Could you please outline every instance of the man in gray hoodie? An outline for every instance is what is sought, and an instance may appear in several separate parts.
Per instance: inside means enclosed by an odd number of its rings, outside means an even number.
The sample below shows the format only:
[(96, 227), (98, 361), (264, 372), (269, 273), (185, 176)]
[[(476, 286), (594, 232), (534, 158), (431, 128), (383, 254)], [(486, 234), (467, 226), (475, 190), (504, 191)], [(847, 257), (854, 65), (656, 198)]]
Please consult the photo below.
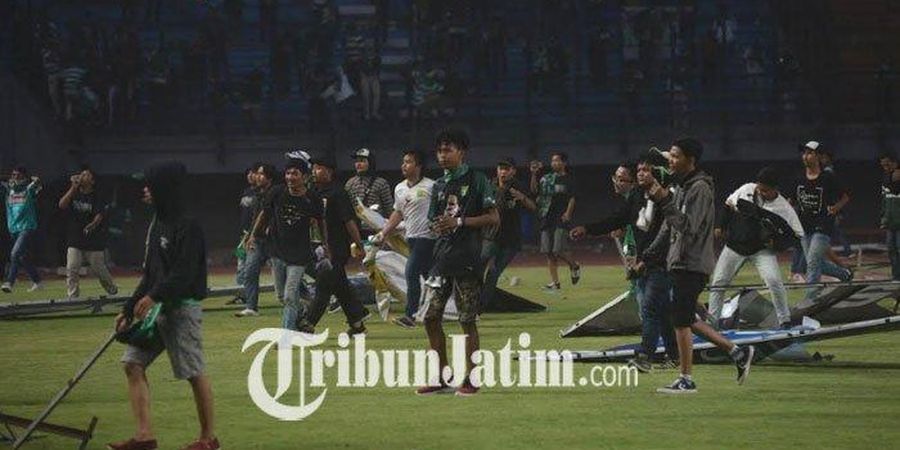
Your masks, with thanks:
[(656, 391), (669, 394), (693, 393), (697, 390), (691, 376), (693, 351), (692, 330), (730, 354), (737, 367), (737, 382), (742, 385), (749, 372), (755, 350), (753, 346), (738, 347), (696, 316), (695, 312), (699, 295), (704, 289), (716, 262), (713, 248), (715, 219), (713, 179), (697, 167), (703, 148), (701, 143), (693, 138), (675, 140), (667, 155), (670, 168), (676, 179), (673, 191), (666, 189), (648, 171), (638, 178), (638, 183), (659, 207), (664, 219), (662, 228), (654, 241), (643, 253), (643, 259), (651, 258), (665, 247), (664, 242), (669, 242), (666, 264), (671, 274), (673, 289), (671, 314), (677, 341), (681, 372), (679, 378), (670, 385)]

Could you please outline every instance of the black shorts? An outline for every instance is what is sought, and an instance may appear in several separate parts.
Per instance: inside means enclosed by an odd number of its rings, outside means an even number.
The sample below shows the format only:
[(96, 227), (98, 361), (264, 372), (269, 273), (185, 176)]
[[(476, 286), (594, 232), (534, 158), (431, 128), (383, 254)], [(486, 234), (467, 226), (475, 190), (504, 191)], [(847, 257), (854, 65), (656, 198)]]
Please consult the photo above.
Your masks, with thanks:
[(697, 302), (700, 295), (706, 286), (708, 279), (708, 275), (702, 273), (682, 270), (676, 270), (671, 272), (672, 276), (673, 290), (673, 302), (671, 311), (672, 317), (672, 325), (678, 328), (691, 326), (697, 319), (696, 314)]

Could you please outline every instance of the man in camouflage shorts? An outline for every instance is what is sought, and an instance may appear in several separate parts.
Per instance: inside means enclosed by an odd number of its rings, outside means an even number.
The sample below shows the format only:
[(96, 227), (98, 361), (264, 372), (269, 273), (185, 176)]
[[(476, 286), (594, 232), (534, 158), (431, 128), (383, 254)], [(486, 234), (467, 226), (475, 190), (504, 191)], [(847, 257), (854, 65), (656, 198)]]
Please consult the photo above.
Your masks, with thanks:
[[(425, 306), (418, 312), (423, 316), (431, 350), (437, 352), (441, 369), (448, 366), (445, 336), (442, 323), (445, 306), (450, 297), (454, 296), (459, 315), (459, 321), (466, 336), (466, 368), (464, 374), (454, 374), (454, 378), (459, 384), (456, 394), (460, 396), (476, 395), (478, 389), (468, 377), (473, 368), (472, 355), (480, 348), (476, 321), (478, 316), (483, 268), (480, 260), (482, 240), (481, 228), (498, 225), (500, 221), (494, 198), (494, 188), (485, 175), (469, 168), (464, 162), (469, 146), (468, 136), (462, 130), (444, 130), (436, 137), (437, 161), (445, 173), (434, 185), (429, 216), (432, 229), (438, 238), (435, 244), (433, 265), (426, 283)], [(453, 388), (444, 380), (418, 389), (416, 394), (423, 395), (452, 392)]]

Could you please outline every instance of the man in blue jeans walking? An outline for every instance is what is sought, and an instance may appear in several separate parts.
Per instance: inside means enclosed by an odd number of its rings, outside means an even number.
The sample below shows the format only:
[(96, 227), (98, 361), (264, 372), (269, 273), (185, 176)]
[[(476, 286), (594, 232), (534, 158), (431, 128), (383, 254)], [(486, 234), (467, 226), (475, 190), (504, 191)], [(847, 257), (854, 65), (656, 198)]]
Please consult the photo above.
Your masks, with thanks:
[[(672, 282), (666, 268), (664, 247), (659, 253), (629, 261), (628, 276), (634, 283), (634, 294), (641, 308), (642, 328), (641, 347), (629, 364), (644, 373), (652, 372), (652, 361), (657, 348), (661, 336), (667, 353), (661, 363), (662, 368), (673, 368), (678, 358), (678, 351), (670, 316)], [(574, 240), (587, 235), (602, 235), (629, 227), (635, 236), (635, 255), (642, 255), (644, 250), (655, 238), (663, 224), (663, 216), (658, 212), (655, 204), (646, 197), (644, 191), (635, 186), (634, 168), (623, 162), (613, 176), (614, 191), (625, 199), (609, 216), (599, 222), (574, 228), (571, 233)], [(643, 157), (637, 164), (637, 179), (649, 177), (654, 169), (653, 162)]]
[[(248, 245), (249, 235), (243, 246), (248, 249), (244, 265), (244, 283), (245, 307), (242, 311), (235, 313), (236, 317), (258, 316), (259, 283), (261, 267), (271, 258), (272, 247), (268, 241), (268, 230), (264, 228), (258, 231), (254, 239), (252, 248)], [(254, 221), (258, 221), (265, 200), (271, 192), (276, 175), (275, 167), (268, 164), (261, 164), (257, 170), (257, 194), (256, 209), (253, 215)], [(281, 292), (276, 292), (276, 297), (281, 298)]]
[(274, 187), (263, 203), (261, 213), (250, 234), (249, 248), (254, 248), (254, 235), (263, 229), (270, 229), (269, 238), (276, 289), (281, 295), (280, 299), (283, 303), (282, 328), (295, 330), (299, 330), (298, 321), (305, 316), (308, 306), (301, 301), (301, 293), (304, 289), (303, 277), (307, 267), (314, 262), (310, 231), (313, 222), (321, 228), (323, 211), (321, 198), (313, 191), (307, 188), (306, 182), (312, 166), (308, 160), (290, 160), (284, 171), (285, 184)]
[(418, 310), (421, 296), (421, 285), (420, 277), (426, 277), (431, 267), (435, 237), (429, 226), (428, 212), (430, 205), (434, 181), (422, 175), (425, 165), (425, 153), (417, 150), (406, 151), (401, 166), (401, 171), (405, 179), (395, 187), (393, 211), (384, 228), (375, 235), (376, 242), (383, 242), (386, 236), (390, 235), (403, 222), (405, 230), (405, 237), (410, 249), (405, 271), (407, 286), (407, 302), (404, 316), (393, 318), (393, 323), (404, 328), (415, 328), (414, 316)]
[[(835, 224), (835, 217), (849, 201), (849, 197), (841, 187), (839, 182), (833, 174), (822, 170), (819, 158), (820, 144), (814, 140), (800, 146), (805, 171), (797, 183), (793, 198), (805, 235), (801, 241), (807, 264), (806, 283), (819, 283), (823, 273), (847, 282), (853, 278), (853, 273), (850, 269), (839, 266), (829, 259), (828, 255)], [(822, 289), (818, 287), (811, 287), (807, 292), (807, 298), (814, 298)]]
[(493, 227), (488, 234), (488, 238), (483, 244), (481, 257), (482, 263), (487, 270), (480, 300), (482, 310), (493, 304), (499, 277), (521, 249), (521, 216), (523, 209), (532, 212), (538, 211), (536, 203), (523, 192), (516, 177), (516, 162), (512, 157), (502, 158), (497, 164), (496, 175), (494, 182), (497, 193), (496, 201), (500, 219), (500, 227)]
[(18, 275), (19, 265), (23, 266), (33, 283), (28, 291), (32, 292), (42, 287), (40, 276), (33, 264), (25, 258), (31, 237), (37, 229), (37, 196), (42, 188), (40, 180), (37, 176), (28, 178), (27, 169), (21, 166), (13, 169), (8, 183), (1, 185), (5, 199), (7, 218), (7, 226), (11, 237), (12, 247), (10, 255), (9, 268), (6, 279), (0, 288), (4, 293), (10, 293)]

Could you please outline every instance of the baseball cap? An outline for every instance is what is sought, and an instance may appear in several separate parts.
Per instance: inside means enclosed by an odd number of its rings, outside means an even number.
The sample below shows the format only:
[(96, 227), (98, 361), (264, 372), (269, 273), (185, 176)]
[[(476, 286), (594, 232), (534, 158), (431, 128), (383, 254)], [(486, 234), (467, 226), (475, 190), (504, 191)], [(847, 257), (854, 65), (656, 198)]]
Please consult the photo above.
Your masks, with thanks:
[(799, 151), (802, 152), (806, 151), (807, 149), (812, 150), (817, 152), (821, 151), (820, 146), (821, 148), (821, 144), (817, 141), (808, 141), (808, 142), (799, 146)]
[(498, 166), (503, 166), (516, 167), (516, 162), (514, 158), (510, 157), (504, 157), (500, 159), (499, 159), (497, 163)]
[(370, 150), (366, 148), (360, 148), (350, 156), (355, 159), (360, 158), (364, 158), (369, 159), (373, 156)]

